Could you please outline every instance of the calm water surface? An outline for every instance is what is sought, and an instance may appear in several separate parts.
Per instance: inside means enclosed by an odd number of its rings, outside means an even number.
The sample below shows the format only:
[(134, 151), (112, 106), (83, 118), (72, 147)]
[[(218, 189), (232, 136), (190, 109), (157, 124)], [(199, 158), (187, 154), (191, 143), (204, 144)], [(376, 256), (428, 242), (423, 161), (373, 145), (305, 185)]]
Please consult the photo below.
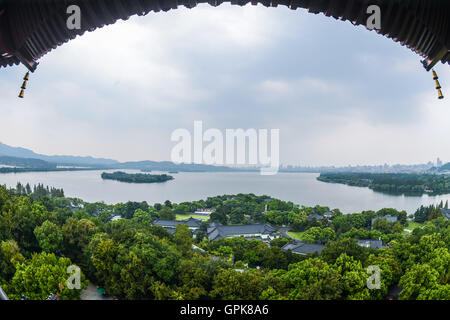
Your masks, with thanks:
[[(167, 200), (178, 203), (184, 201), (189, 201), (205, 199), (209, 196), (243, 193), (253, 193), (257, 195), (267, 195), (302, 205), (310, 206), (321, 205), (339, 209), (345, 213), (352, 213), (364, 210), (378, 210), (385, 207), (394, 208), (412, 213), (421, 205), (434, 204), (441, 201), (450, 200), (450, 195), (413, 197), (409, 196), (395, 196), (374, 192), (367, 188), (349, 186), (337, 184), (324, 183), (316, 180), (318, 174), (308, 173), (279, 173), (273, 176), (263, 176), (258, 173), (190, 173), (181, 172), (173, 175), (175, 179), (164, 183), (140, 184), (133, 184), (101, 179), (102, 171), (42, 172), (0, 174), (0, 184), (14, 187), (19, 180), (22, 184), (29, 183), (33, 185), (38, 183), (64, 189), (66, 196), (80, 198), (89, 202), (103, 201), (110, 204), (129, 201), (146, 201), (150, 204)], [(122, 170), (128, 172), (139, 172), (132, 170)], [(108, 170), (112, 172), (117, 170)]]

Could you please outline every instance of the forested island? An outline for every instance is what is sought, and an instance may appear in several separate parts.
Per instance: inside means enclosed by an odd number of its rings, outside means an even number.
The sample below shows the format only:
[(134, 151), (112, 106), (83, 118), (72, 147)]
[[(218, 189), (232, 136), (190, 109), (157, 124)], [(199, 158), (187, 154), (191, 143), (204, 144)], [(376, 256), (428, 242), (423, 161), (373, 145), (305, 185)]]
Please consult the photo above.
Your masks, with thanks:
[[(19, 185), (15, 188), (0, 187), (0, 284), (10, 299), (29, 299), (44, 300), (52, 294), (61, 299), (80, 299), (82, 290), (91, 282), (100, 287), (116, 299), (180, 299), (309, 300), (387, 300), (391, 288), (400, 288), (399, 300), (450, 300), (450, 294), (450, 220), (442, 214), (448, 211), (448, 203), (419, 208), (415, 215), (407, 216), (407, 212), (389, 208), (344, 215), (338, 210), (320, 206), (308, 207), (270, 197), (251, 194), (223, 195), (195, 201), (173, 203), (169, 200), (151, 205), (144, 201), (109, 204), (101, 202), (91, 203), (78, 199), (65, 197), (63, 190), (39, 186), (35, 187)], [(240, 237), (224, 238), (212, 241), (208, 238), (207, 229), (211, 222), (234, 226), (238, 224), (266, 223), (279, 230), (280, 236), (268, 242)], [(154, 222), (190, 215), (200, 208), (215, 209), (208, 221), (204, 221), (195, 232), (182, 222), (169, 232)], [(303, 255), (282, 248), (296, 241), (284, 233), (287, 227), (289, 235), (294, 235), (306, 243), (323, 246), (322, 251)], [(69, 290), (66, 284), (69, 276), (66, 269), (73, 263), (81, 268), (81, 289)], [(382, 275), (379, 289), (369, 289), (367, 267), (377, 265)], [(385, 243), (381, 248), (366, 247), (357, 243), (361, 239), (371, 239)], [(386, 216), (395, 217), (396, 221), (386, 220)]]
[(127, 173), (121, 171), (117, 171), (112, 173), (103, 172), (101, 175), (102, 179), (116, 180), (117, 181), (131, 183), (159, 183), (167, 181), (174, 179), (172, 175), (162, 174), (157, 175), (137, 173), (133, 174)]
[(317, 180), (324, 182), (345, 184), (351, 186), (367, 187), (375, 191), (392, 194), (421, 195), (427, 193), (431, 195), (450, 194), (450, 175), (420, 174), (405, 174), (383, 173), (321, 173)]

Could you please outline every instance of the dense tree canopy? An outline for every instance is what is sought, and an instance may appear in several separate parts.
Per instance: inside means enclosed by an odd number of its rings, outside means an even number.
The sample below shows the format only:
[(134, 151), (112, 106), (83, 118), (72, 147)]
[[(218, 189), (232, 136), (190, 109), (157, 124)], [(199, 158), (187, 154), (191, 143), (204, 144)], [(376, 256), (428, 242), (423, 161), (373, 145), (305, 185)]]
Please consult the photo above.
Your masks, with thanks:
[[(401, 287), (400, 299), (450, 299), (450, 224), (448, 219), (428, 213), (426, 219), (406, 237), (403, 229), (408, 223), (405, 212), (389, 209), (344, 215), (338, 210), (320, 206), (308, 207), (252, 194), (226, 195), (178, 204), (167, 201), (163, 204), (150, 205), (145, 202), (130, 202), (111, 205), (100, 203), (88, 203), (81, 200), (62, 197), (62, 193), (50, 193), (37, 196), (32, 191), (0, 188), (0, 283), (11, 299), (20, 299), (23, 295), (30, 299), (45, 299), (53, 293), (62, 299), (80, 299), (80, 290), (69, 290), (67, 268), (72, 265), (80, 266), (82, 289), (87, 286), (88, 280), (105, 289), (107, 293), (119, 299), (386, 299), (392, 287)], [(198, 208), (216, 209), (211, 215), (211, 221), (219, 221), (225, 224), (263, 222), (298, 232), (306, 242), (325, 244), (321, 253), (301, 255), (280, 249), (292, 240), (288, 238), (274, 239), (269, 245), (257, 239), (226, 238), (210, 242), (206, 236), (196, 237), (186, 225), (180, 223), (172, 234), (163, 228), (152, 224), (156, 219), (175, 219), (177, 214), (191, 213)], [(369, 266), (379, 267), (381, 281), (379, 289), (368, 289)], [(378, 250), (357, 245), (357, 239), (380, 239), (390, 245)], [(398, 217), (398, 222), (391, 224), (381, 218), (387, 215)], [(426, 209), (419, 209), (415, 217), (422, 217)], [(323, 219), (308, 219), (312, 215), (320, 215)], [(122, 219), (111, 221), (113, 215), (120, 215)], [(206, 231), (207, 222), (200, 229), (200, 234)], [(381, 217), (372, 225), (374, 217)]]

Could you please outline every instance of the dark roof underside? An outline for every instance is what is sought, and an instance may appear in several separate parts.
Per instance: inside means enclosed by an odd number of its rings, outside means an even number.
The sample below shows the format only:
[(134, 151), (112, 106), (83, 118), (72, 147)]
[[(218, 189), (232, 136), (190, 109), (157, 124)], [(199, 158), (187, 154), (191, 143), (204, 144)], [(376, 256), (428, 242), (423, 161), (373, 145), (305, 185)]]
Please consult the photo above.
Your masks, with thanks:
[[(304, 8), (313, 14), (321, 13), (336, 19), (347, 20), (356, 25), (365, 25), (368, 17), (366, 10), (369, 5), (376, 4), (381, 8), (382, 29), (377, 32), (398, 42), (414, 51), (426, 60), (430, 67), (440, 60), (444, 63), (449, 63), (450, 33), (449, 23), (450, 1), (444, 0), (308, 0), (264, 0), (260, 1), (232, 0), (199, 0), (36, 0), (0, 0), (0, 67), (12, 66), (21, 62), (34, 72), (38, 60), (45, 54), (86, 31), (92, 31), (105, 25), (113, 24), (119, 19), (127, 19), (133, 15), (144, 15), (150, 12), (166, 11), (182, 6), (193, 8), (199, 3), (207, 3), (213, 6), (217, 6), (225, 2), (242, 6), (249, 3), (275, 7), (279, 5), (287, 6), (291, 9)], [(82, 9), (82, 30), (70, 30), (66, 27), (67, 7), (76, 4)]]

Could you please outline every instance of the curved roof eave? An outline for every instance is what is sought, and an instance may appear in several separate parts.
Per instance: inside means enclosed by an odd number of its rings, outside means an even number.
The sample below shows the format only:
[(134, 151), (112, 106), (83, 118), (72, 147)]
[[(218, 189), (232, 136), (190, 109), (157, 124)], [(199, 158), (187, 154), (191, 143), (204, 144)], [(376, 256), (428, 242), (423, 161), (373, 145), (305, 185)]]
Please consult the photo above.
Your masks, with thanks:
[[(376, 4), (381, 8), (382, 18), (381, 28), (377, 32), (407, 47), (424, 58), (424, 65), (427, 70), (440, 61), (444, 63), (450, 63), (450, 27), (449, 23), (450, 1), (420, 0), (403, 1), (399, 0), (254, 0), (207, 0), (82, 0), (62, 1), (44, 0), (36, 1), (16, 0), (12, 2), (0, 2), (0, 68), (22, 63), (33, 72), (36, 68), (38, 61), (45, 54), (79, 35), (113, 23), (120, 19), (125, 20), (134, 15), (145, 15), (150, 12), (169, 11), (181, 5), (191, 9), (199, 3), (207, 3), (215, 7), (229, 1), (232, 5), (261, 4), (267, 7), (286, 6), (293, 10), (303, 8), (314, 14), (321, 13), (329, 17), (351, 22), (355, 25), (366, 25), (368, 5)], [(81, 30), (69, 30), (66, 25), (68, 5), (79, 5), (83, 16)]]

